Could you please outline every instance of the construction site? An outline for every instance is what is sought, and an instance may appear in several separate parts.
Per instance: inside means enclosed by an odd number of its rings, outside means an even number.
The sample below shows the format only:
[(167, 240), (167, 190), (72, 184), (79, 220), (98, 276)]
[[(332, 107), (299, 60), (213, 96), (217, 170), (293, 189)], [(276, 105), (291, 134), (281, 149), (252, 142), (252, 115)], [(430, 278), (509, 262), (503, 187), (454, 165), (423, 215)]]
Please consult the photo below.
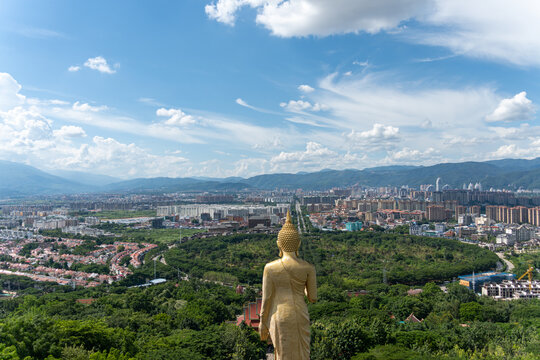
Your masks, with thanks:
[[(475, 292), (479, 292), (484, 296), (489, 296), (501, 300), (526, 299), (540, 298), (540, 281), (532, 279), (535, 269), (530, 267), (523, 275), (516, 279), (514, 274), (493, 272), (460, 276), (460, 284), (466, 286)], [(525, 276), (528, 279), (524, 280)]]

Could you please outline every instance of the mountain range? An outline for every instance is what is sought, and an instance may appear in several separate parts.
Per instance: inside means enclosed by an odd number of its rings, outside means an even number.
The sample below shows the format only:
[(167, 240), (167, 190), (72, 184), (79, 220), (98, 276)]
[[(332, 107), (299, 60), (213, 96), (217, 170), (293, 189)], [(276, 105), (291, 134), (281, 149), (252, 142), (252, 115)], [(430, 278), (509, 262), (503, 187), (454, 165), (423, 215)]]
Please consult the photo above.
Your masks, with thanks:
[(389, 166), (369, 168), (361, 170), (352, 169), (336, 170), (325, 169), (317, 172), (282, 173), (260, 175), (248, 178), (233, 177), (229, 178), (169, 178), (165, 177), (151, 178), (141, 178), (121, 181), (112, 177), (81, 172), (57, 171), (52, 174), (24, 164), (0, 160), (0, 198), (77, 193), (122, 193), (151, 192), (155, 193), (189, 191), (233, 191), (245, 189), (253, 189), (270, 190), (278, 188), (289, 189), (319, 190), (356, 185), (377, 186), (399, 186), (403, 185), (416, 186), (423, 184), (434, 184), (437, 177), (441, 177), (442, 184), (447, 184), (454, 188), (461, 188), (463, 184), (481, 182), (484, 188), (511, 188), (540, 189), (540, 158), (530, 160), (520, 159), (507, 159), (482, 162), (443, 163), (430, 166)]

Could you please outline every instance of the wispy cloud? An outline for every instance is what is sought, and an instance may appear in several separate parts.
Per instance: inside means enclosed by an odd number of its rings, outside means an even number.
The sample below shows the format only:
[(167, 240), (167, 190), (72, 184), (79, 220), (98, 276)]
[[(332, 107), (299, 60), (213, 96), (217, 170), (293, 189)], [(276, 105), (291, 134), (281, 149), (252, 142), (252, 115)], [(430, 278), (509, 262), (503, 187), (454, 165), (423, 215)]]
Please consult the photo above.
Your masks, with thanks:
[(417, 59), (413, 60), (414, 62), (423, 63), (427, 63), (432, 62), (441, 61), (453, 58), (460, 56), (460, 54), (451, 54), (449, 55), (437, 57), (430, 57)]
[(243, 107), (245, 107), (258, 112), (264, 113), (277, 115), (281, 115), (280, 113), (270, 110), (261, 108), (259, 107), (253, 106), (249, 104), (244, 100), (241, 98), (237, 98), (235, 101), (237, 104)]
[(66, 35), (60, 32), (54, 30), (42, 28), (30, 27), (24, 27), (15, 30), (17, 34), (30, 38), (40, 39), (53, 38), (66, 38)]
[(145, 104), (152, 106), (165, 107), (165, 104), (164, 104), (153, 98), (145, 97), (141, 97), (136, 101), (140, 101), (138, 102)]

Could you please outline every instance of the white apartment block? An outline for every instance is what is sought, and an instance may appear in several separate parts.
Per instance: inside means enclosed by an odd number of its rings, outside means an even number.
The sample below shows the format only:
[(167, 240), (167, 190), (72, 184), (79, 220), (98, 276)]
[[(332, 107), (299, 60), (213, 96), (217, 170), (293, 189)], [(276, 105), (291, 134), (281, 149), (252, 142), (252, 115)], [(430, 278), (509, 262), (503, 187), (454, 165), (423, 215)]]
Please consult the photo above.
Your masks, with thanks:
[(482, 286), (482, 295), (489, 296), (499, 299), (511, 299), (534, 298), (540, 298), (540, 281), (536, 280), (532, 280), (532, 292), (529, 288), (529, 281), (504, 280), (500, 283), (487, 283)]
[(208, 214), (215, 220), (223, 219), (229, 216), (238, 216), (243, 217), (273, 215), (286, 213), (289, 208), (289, 204), (279, 204), (275, 206), (257, 206), (235, 205), (190, 204), (188, 205), (183, 205), (161, 206), (157, 207), (157, 216), (168, 216), (177, 215), (183, 218), (190, 218), (199, 217), (204, 213)]

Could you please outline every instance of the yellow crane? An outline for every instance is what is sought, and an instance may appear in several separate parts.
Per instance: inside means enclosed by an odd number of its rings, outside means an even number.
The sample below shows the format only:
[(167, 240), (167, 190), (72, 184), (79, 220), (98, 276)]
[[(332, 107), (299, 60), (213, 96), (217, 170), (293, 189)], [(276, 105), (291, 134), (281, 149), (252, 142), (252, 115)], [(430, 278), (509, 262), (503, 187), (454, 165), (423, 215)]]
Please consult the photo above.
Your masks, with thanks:
[(529, 289), (532, 294), (532, 280), (534, 268), (531, 265), (526, 272), (520, 277), (518, 278), (518, 282), (519, 281), (527, 275), (528, 275), (529, 285)]

